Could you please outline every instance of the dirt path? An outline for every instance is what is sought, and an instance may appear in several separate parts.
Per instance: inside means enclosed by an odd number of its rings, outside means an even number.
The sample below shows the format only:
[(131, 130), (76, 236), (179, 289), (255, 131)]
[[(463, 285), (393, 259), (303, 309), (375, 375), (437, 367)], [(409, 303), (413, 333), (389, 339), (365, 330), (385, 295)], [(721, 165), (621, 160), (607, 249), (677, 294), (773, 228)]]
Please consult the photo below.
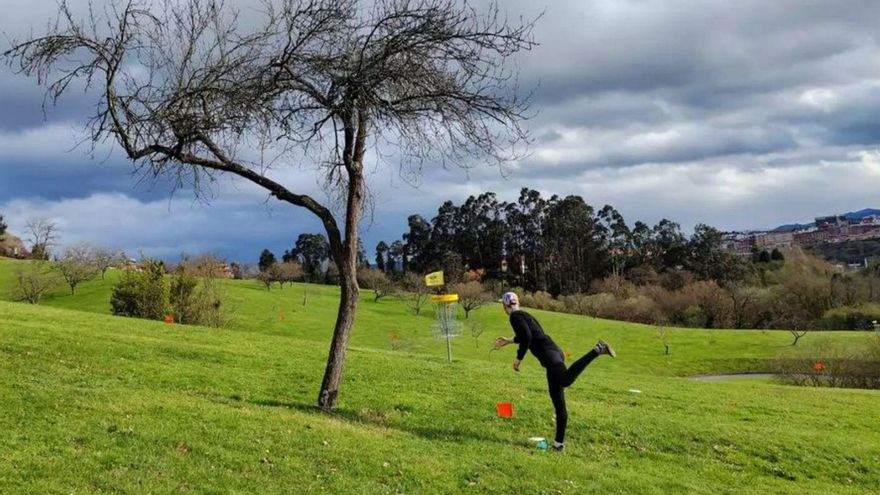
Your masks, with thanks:
[(705, 375), (691, 376), (687, 378), (698, 381), (708, 381), (712, 382), (719, 381), (724, 381), (742, 379), (771, 379), (776, 377), (776, 374), (766, 373), (740, 373), (736, 374)]

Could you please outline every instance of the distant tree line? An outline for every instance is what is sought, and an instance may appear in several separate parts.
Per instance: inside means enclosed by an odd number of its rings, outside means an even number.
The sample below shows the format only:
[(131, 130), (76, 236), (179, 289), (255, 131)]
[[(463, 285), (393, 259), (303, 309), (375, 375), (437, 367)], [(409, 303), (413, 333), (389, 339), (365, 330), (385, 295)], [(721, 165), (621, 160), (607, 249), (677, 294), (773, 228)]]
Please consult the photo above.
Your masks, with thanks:
[(469, 197), (462, 205), (456, 205), (450, 201), (443, 203), (430, 221), (419, 215), (410, 215), (407, 220), (407, 229), (399, 239), (389, 243), (382, 241), (376, 247), (376, 267), (391, 274), (400, 271), (422, 273), (438, 269), (454, 274), (481, 269), (488, 279), (502, 281), (505, 285), (521, 287), (530, 292), (543, 291), (555, 296), (589, 291), (593, 284), (609, 276), (639, 278), (686, 270), (701, 280), (728, 281), (742, 279), (746, 270), (745, 262), (722, 248), (722, 233), (716, 228), (700, 223), (690, 236), (685, 235), (677, 223), (665, 218), (652, 227), (638, 220), (631, 227), (613, 206), (607, 205), (597, 210), (578, 196), (544, 198), (538, 191), (523, 188), (516, 202), (502, 202), (491, 192)]

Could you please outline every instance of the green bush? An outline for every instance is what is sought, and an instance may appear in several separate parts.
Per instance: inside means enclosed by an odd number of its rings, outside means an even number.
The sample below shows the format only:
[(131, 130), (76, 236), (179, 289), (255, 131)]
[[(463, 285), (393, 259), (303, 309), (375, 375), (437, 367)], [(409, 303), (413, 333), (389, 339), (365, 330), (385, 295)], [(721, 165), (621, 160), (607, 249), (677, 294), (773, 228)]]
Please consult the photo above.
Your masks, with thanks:
[(663, 315), (657, 303), (648, 297), (638, 295), (624, 299), (616, 299), (613, 303), (604, 305), (598, 309), (598, 316), (602, 318), (613, 319), (648, 324), (658, 324), (663, 322)]
[[(183, 324), (188, 324), (221, 327), (226, 325), (228, 318), (227, 312), (222, 302), (221, 284), (213, 277), (211, 272), (203, 269), (197, 264), (187, 263), (180, 265), (173, 271), (170, 286), (170, 305), (176, 321)], [(291, 263), (276, 264), (272, 266), (282, 267)]]
[(698, 305), (687, 306), (680, 314), (680, 321), (676, 322), (685, 327), (696, 328), (705, 328), (708, 320), (706, 313), (702, 307)]
[(198, 284), (198, 279), (187, 270), (182, 264), (175, 268), (172, 274), (170, 286), (170, 301), (172, 312), (177, 322), (189, 324), (194, 322), (197, 311), (196, 297), (196, 291)]
[(149, 319), (163, 319), (169, 313), (169, 290), (164, 278), (165, 272), (164, 264), (156, 260), (148, 260), (141, 264), (141, 271), (129, 270), (124, 273), (114, 288), (111, 297), (111, 308), (114, 315), (134, 317)]
[(847, 306), (831, 309), (825, 312), (821, 320), (822, 327), (829, 330), (874, 330), (873, 321), (880, 321), (880, 304), (874, 303), (864, 303), (856, 306)]
[(564, 310), (564, 304), (560, 301), (554, 299), (552, 295), (543, 291), (539, 291), (534, 293), (524, 295), (521, 299), (521, 305), (524, 307), (543, 310), (560, 312)]

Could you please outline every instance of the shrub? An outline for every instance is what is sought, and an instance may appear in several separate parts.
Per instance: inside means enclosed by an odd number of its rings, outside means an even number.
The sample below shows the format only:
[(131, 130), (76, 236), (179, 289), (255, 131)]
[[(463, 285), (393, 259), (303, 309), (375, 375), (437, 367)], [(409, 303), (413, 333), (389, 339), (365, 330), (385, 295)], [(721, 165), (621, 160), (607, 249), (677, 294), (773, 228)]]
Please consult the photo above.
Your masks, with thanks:
[(807, 386), (818, 386), (875, 389), (880, 389), (880, 337), (875, 337), (865, 350), (857, 353), (843, 352), (837, 347), (823, 347), (821, 355), (813, 353), (797, 358), (778, 359), (774, 365), (775, 370), (783, 382), (796, 385)]
[(577, 293), (575, 294), (559, 296), (559, 300), (562, 304), (565, 312), (574, 314), (587, 315), (589, 314), (590, 304), (590, 296), (582, 293)]
[(604, 318), (630, 321), (633, 322), (649, 324), (658, 324), (663, 322), (663, 315), (658, 306), (652, 299), (639, 295), (624, 299), (616, 299), (613, 303), (604, 305), (599, 310), (597, 316)]
[(673, 269), (663, 272), (660, 276), (660, 285), (666, 289), (673, 291), (681, 289), (693, 282), (694, 278), (693, 274), (686, 270), (677, 270)]
[(683, 326), (691, 328), (706, 328), (708, 318), (702, 307), (698, 305), (691, 305), (686, 308), (680, 313), (678, 322)]
[(821, 320), (821, 325), (824, 329), (833, 330), (874, 330), (873, 322), (880, 319), (880, 304), (874, 303), (864, 303), (856, 306), (847, 306), (831, 309), (825, 312)]
[(624, 299), (630, 297), (636, 293), (635, 285), (622, 277), (613, 275), (594, 282), (591, 287), (591, 292), (596, 293), (610, 293), (614, 295), (618, 298)]
[(564, 307), (563, 303), (553, 298), (552, 294), (542, 291), (536, 291), (538, 292), (527, 294), (521, 296), (520, 304), (524, 307), (550, 311), (563, 311)]
[(195, 294), (198, 283), (198, 279), (186, 269), (184, 265), (179, 265), (173, 270), (171, 279), (169, 297), (172, 312), (177, 322), (185, 324), (193, 323), (195, 319), (194, 315), (196, 312), (195, 305)]
[(730, 328), (732, 326), (732, 303), (726, 291), (713, 281), (698, 281), (684, 287), (681, 291), (684, 298), (696, 302), (700, 307), (705, 318), (705, 322), (702, 328)]
[(111, 298), (111, 308), (114, 315), (126, 316), (150, 319), (163, 319), (170, 309), (169, 290), (164, 278), (165, 272), (164, 264), (156, 260), (147, 260), (142, 265), (141, 271), (130, 270), (125, 272), (114, 288)]
[(628, 278), (637, 286), (654, 285), (659, 283), (660, 277), (651, 265), (646, 264), (642, 264), (631, 269), (628, 274)]
[[(220, 268), (224, 264), (211, 256), (202, 256), (194, 258), (186, 258), (172, 272), (169, 297), (171, 309), (176, 321), (185, 324), (189, 324), (219, 327), (225, 326), (228, 321), (225, 309), (222, 303), (221, 284), (215, 277), (222, 276)], [(277, 263), (274, 265), (282, 267), (290, 263)], [(266, 272), (272, 272), (271, 268)]]

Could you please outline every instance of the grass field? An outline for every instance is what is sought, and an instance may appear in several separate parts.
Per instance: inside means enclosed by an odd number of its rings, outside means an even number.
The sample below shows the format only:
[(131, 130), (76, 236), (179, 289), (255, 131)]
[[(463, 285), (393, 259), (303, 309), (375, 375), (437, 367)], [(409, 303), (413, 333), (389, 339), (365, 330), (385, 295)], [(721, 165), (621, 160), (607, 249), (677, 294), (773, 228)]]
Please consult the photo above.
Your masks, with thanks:
[[(615, 344), (619, 359), (600, 358), (567, 393), (570, 419), (566, 453), (555, 454), (534, 449), (526, 440), (531, 436), (552, 436), (553, 416), (540, 366), (529, 356), (518, 374), (509, 369), (514, 351), (487, 352), (494, 336), (511, 334), (501, 310), (494, 304), (471, 314), (485, 331), (476, 343), (467, 335), (454, 341), (455, 363), (445, 362), (445, 346), (431, 337), (432, 312), (416, 317), (395, 299), (374, 303), (365, 293), (354, 331), (337, 415), (327, 415), (313, 410), (335, 312), (335, 288), (310, 286), (307, 306), (302, 306), (303, 285), (268, 292), (253, 282), (230, 281), (225, 288), (235, 322), (221, 330), (107, 316), (112, 273), (107, 280), (85, 283), (73, 297), (60, 288), (37, 307), (0, 301), (0, 493), (731, 493), (877, 493), (880, 489), (880, 433), (876, 422), (880, 393), (874, 391), (798, 388), (761, 381), (698, 383), (681, 377), (691, 374), (762, 371), (768, 360), (789, 352), (814, 352), (862, 346), (871, 335), (843, 332), (810, 334), (792, 351), (788, 332), (672, 330), (668, 357), (652, 327), (534, 311), (556, 341), (576, 355), (588, 349), (599, 336)], [(509, 400), (516, 404), (514, 419), (496, 418), (493, 404)], [(17, 262), (0, 260), (0, 286), (7, 285)], [(389, 349), (392, 332), (407, 344), (405, 351)]]

